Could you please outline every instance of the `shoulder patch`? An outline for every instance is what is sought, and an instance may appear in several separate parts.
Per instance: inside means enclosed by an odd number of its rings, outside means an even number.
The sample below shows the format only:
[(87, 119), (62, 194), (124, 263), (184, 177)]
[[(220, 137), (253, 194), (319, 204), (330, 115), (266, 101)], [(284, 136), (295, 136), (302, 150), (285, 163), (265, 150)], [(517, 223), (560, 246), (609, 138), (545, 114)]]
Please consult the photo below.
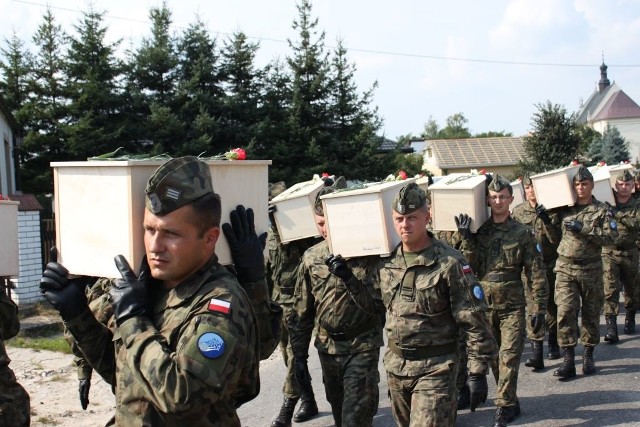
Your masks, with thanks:
[(472, 274), (473, 272), (471, 267), (467, 264), (461, 264), (461, 266), (463, 274)]
[(611, 229), (616, 230), (617, 228), (617, 222), (614, 220), (613, 219), (610, 223), (610, 225)]
[(473, 289), (473, 294), (475, 298), (479, 300), (483, 300), (484, 299), (484, 295), (482, 287), (478, 284), (476, 284)]
[(229, 314), (231, 310), (231, 303), (225, 300), (213, 298), (208, 302), (208, 310), (212, 312), (216, 312), (224, 314)]
[(225, 351), (225, 342), (223, 338), (216, 333), (212, 332), (206, 332), (199, 337), (197, 342), (198, 348), (201, 354), (205, 357), (209, 359), (216, 359), (223, 355)]
[(540, 243), (537, 243), (536, 246), (536, 250), (540, 253), (542, 253), (542, 247)]

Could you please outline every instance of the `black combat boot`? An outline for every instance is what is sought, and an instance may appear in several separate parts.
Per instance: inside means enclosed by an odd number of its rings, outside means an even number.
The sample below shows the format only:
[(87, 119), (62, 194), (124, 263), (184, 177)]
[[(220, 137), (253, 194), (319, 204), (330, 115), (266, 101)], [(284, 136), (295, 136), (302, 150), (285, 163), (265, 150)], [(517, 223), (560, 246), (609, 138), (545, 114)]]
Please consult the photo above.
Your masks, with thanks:
[(595, 363), (593, 358), (594, 346), (589, 345), (585, 345), (583, 355), (583, 364), (582, 368), (583, 374), (588, 375), (595, 373), (596, 369), (595, 367)]
[(271, 427), (291, 427), (293, 414), (296, 405), (298, 401), (298, 398), (291, 398), (285, 397), (282, 406), (278, 415), (275, 420), (271, 423)]
[(494, 422), (493, 427), (506, 427), (506, 425), (514, 420), (520, 413), (519, 405), (515, 406), (498, 407), (494, 418)]
[(469, 408), (470, 404), (470, 389), (468, 384), (465, 384), (464, 386), (460, 388), (457, 403), (457, 410), (461, 410)]
[(549, 330), (548, 343), (548, 359), (553, 360), (560, 358), (560, 353), (558, 344), (557, 339), (557, 332), (554, 328), (554, 330)]
[(534, 371), (544, 369), (543, 352), (543, 341), (532, 340), (531, 342), (532, 350), (532, 354), (530, 358), (525, 361), (525, 366), (533, 368)]
[(628, 310), (626, 313), (625, 319), (624, 332), (626, 334), (635, 334), (635, 320), (636, 310)]
[(560, 380), (565, 380), (576, 376), (575, 361), (575, 347), (562, 347), (562, 351), (564, 359), (560, 367), (555, 371), (553, 375), (559, 377)]
[(297, 422), (303, 422), (308, 420), (312, 418), (319, 413), (318, 409), (313, 392), (310, 394), (303, 394), (301, 398), (301, 404), (299, 409), (293, 418)]
[(603, 340), (610, 343), (615, 343), (619, 341), (618, 333), (617, 329), (616, 316), (614, 315), (606, 315), (605, 318), (607, 326), (607, 331)]

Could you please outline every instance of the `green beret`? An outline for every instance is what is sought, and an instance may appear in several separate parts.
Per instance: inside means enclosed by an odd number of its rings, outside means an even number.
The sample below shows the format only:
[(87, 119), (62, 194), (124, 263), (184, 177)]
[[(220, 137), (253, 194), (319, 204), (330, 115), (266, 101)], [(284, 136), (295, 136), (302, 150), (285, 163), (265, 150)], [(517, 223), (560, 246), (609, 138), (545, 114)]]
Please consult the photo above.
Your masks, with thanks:
[(491, 182), (488, 187), (488, 190), (496, 192), (499, 192), (506, 188), (508, 189), (510, 194), (512, 194), (513, 190), (511, 185), (509, 181), (508, 181), (503, 177), (499, 175), (496, 174), (492, 181)]
[(621, 171), (616, 175), (616, 180), (619, 181), (624, 182), (633, 181), (634, 179), (632, 175), (628, 169), (625, 169)]
[(393, 200), (392, 207), (395, 211), (403, 215), (408, 214), (426, 205), (427, 201), (425, 192), (414, 182), (412, 182), (402, 188)]
[(593, 176), (587, 167), (583, 165), (582, 164), (576, 173), (573, 178), (573, 181), (580, 181), (589, 180), (593, 182), (594, 180)]
[(155, 215), (163, 216), (210, 193), (214, 193), (209, 166), (204, 162), (192, 156), (171, 159), (160, 166), (149, 179), (145, 190), (146, 196), (145, 200), (146, 208)]
[(316, 195), (314, 205), (314, 213), (319, 216), (324, 216), (322, 201), (320, 197), (324, 195), (334, 193), (336, 190), (336, 188), (332, 186), (326, 186), (328, 187), (323, 187)]

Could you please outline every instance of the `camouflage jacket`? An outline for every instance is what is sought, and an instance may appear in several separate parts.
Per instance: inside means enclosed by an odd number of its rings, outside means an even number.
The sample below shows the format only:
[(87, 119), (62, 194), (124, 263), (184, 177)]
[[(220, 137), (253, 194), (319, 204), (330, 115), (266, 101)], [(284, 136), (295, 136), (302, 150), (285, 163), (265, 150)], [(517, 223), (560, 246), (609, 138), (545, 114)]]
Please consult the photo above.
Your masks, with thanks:
[(433, 371), (433, 367), (447, 361), (457, 361), (457, 345), (460, 332), (465, 331), (469, 371), (474, 374), (486, 374), (489, 362), (497, 354), (497, 346), (486, 319), (486, 306), (482, 290), (466, 261), (460, 253), (441, 241), (433, 239), (432, 244), (419, 254), (411, 266), (406, 265), (401, 243), (390, 256), (382, 258), (370, 257), (369, 273), (364, 281), (352, 280), (348, 283), (350, 291), (361, 299), (367, 296), (360, 287), (371, 287), (370, 283), (379, 283), (385, 307), (387, 307), (385, 328), (388, 340), (401, 349), (414, 348), (452, 347), (452, 351), (438, 356), (415, 359), (405, 358), (388, 349), (384, 357), (386, 371), (401, 376), (417, 376)]
[(272, 225), (268, 231), (267, 240), (268, 256), (266, 268), (266, 276), (272, 290), (272, 299), (280, 304), (289, 306), (293, 304), (295, 299), (294, 293), (297, 273), (297, 268), (305, 251), (312, 246), (319, 242), (318, 238), (309, 238), (297, 240), (286, 243), (281, 242), (276, 228)]
[(9, 364), (10, 360), (8, 356), (4, 345), (4, 341), (13, 337), (16, 336), (20, 328), (20, 323), (18, 317), (18, 307), (7, 295), (4, 291), (0, 291), (0, 366), (6, 366)]
[(640, 201), (632, 197), (625, 203), (621, 203), (617, 202), (615, 208), (615, 214), (612, 216), (617, 223), (617, 229), (618, 235), (614, 245), (604, 245), (603, 251), (610, 251), (615, 250), (626, 251), (637, 248), (636, 243), (640, 229)]
[(232, 274), (217, 262), (215, 255), (204, 267), (173, 289), (152, 288), (150, 297), (152, 312), (150, 318), (139, 316), (128, 319), (112, 332), (95, 318), (89, 310), (66, 324), (89, 362), (99, 372), (110, 371), (114, 373), (116, 394), (116, 425), (121, 426), (182, 426), (187, 425), (210, 426), (240, 426), (236, 408), (255, 397), (259, 391), (259, 346), (256, 316), (248, 296)]
[[(558, 247), (559, 262), (563, 262), (562, 257), (574, 260), (584, 260), (579, 264), (571, 264), (573, 268), (594, 268), (602, 265), (601, 253), (602, 247), (615, 245), (618, 237), (617, 222), (611, 215), (604, 203), (598, 201), (594, 198), (591, 204), (585, 205), (575, 205), (563, 208), (558, 213), (560, 218), (559, 225), (563, 236)], [(580, 232), (565, 230), (564, 221), (573, 219), (580, 221), (583, 225)]]
[(557, 248), (560, 241), (561, 235), (558, 225), (558, 216), (554, 211), (546, 210), (551, 220), (551, 224), (546, 224), (537, 216), (535, 208), (530, 205), (528, 200), (514, 207), (511, 214), (511, 218), (524, 225), (531, 227), (534, 232), (536, 241), (540, 244), (544, 262), (547, 267), (552, 267), (557, 257)]
[(527, 282), (531, 284), (531, 294), (534, 310), (538, 312), (545, 312), (549, 293), (542, 257), (532, 233), (532, 229), (510, 218), (501, 223), (494, 223), (490, 217), (478, 230), (473, 239), (463, 241), (463, 253), (469, 260), (474, 271), (481, 282), (486, 295), (489, 307), (496, 310), (522, 307), (526, 305), (522, 276), (523, 272)]
[(453, 248), (460, 251), (462, 244), (462, 239), (460, 233), (457, 231), (453, 231), (433, 230), (433, 234), (437, 239), (446, 243)]
[[(305, 358), (308, 352), (308, 345), (315, 323), (317, 326), (315, 346), (320, 352), (332, 354), (351, 354), (382, 347), (383, 343), (382, 329), (384, 321), (384, 310), (378, 286), (371, 286), (364, 290), (369, 297), (361, 304), (350, 295), (343, 280), (330, 273), (324, 261), (329, 254), (327, 241), (322, 241), (305, 251), (298, 273), (296, 289), (296, 298), (289, 324), (290, 339), (295, 357)], [(363, 278), (365, 272), (360, 259), (356, 258), (347, 261), (355, 276)]]

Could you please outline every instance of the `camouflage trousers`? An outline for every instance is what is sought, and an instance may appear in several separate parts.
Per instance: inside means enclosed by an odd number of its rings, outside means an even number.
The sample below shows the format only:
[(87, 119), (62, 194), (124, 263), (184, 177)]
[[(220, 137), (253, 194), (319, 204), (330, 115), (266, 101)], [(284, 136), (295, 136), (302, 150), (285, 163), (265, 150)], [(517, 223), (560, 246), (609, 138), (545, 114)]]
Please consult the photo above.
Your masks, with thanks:
[(619, 314), (619, 309), (620, 291), (624, 288), (624, 306), (627, 311), (638, 309), (638, 300), (640, 296), (640, 284), (638, 276), (639, 270), (639, 260), (638, 249), (635, 248), (627, 251), (609, 250), (607, 249), (603, 250), (603, 271), (604, 299), (604, 314), (616, 316)]
[(559, 261), (556, 265), (556, 276), (555, 299), (558, 309), (558, 342), (560, 347), (575, 347), (578, 342), (578, 313), (581, 312), (582, 326), (580, 333), (580, 339), (583, 344), (597, 345), (600, 341), (599, 329), (600, 315), (604, 297), (603, 284), (603, 271), (601, 267), (591, 268), (580, 268)]
[(371, 426), (379, 405), (379, 385), (380, 377), (378, 368), (380, 349), (376, 348), (357, 353), (336, 355), (319, 352), (321, 366), (326, 397), (331, 406), (336, 427), (347, 426)]
[(491, 329), (499, 348), (498, 358), (491, 360), (491, 368), (497, 384), (495, 404), (499, 407), (512, 406), (517, 403), (517, 383), (521, 356), (524, 348), (525, 324), (525, 308), (489, 309), (487, 315)]
[(14, 373), (7, 365), (0, 367), (0, 426), (23, 427), (28, 427), (30, 424), (30, 397), (23, 387), (17, 382)]
[[(557, 307), (555, 303), (554, 295), (556, 275), (553, 270), (553, 266), (545, 268), (545, 274), (549, 289), (549, 297), (547, 301), (547, 307), (545, 321), (546, 330), (556, 330), (557, 326)], [(545, 334), (545, 329), (543, 328), (536, 334), (534, 334), (531, 324), (531, 316), (534, 312), (534, 303), (531, 296), (531, 291), (528, 286), (524, 286), (526, 305), (526, 327), (527, 339), (535, 341), (543, 341)]]
[(287, 371), (282, 391), (284, 396), (288, 398), (294, 398), (296, 399), (301, 397), (301, 389), (295, 376), (293, 360), (294, 359), (287, 326), (287, 320), (291, 311), (291, 305), (280, 305), (283, 309), (283, 315), (280, 341), (279, 345), (285, 366), (287, 367)]
[(456, 379), (458, 375), (459, 360), (443, 357), (444, 363), (433, 364), (433, 370), (424, 375), (414, 376), (400, 376), (387, 372), (388, 387), (392, 411), (397, 426), (406, 427), (432, 427), (453, 426), (456, 420), (457, 412), (457, 394)]

